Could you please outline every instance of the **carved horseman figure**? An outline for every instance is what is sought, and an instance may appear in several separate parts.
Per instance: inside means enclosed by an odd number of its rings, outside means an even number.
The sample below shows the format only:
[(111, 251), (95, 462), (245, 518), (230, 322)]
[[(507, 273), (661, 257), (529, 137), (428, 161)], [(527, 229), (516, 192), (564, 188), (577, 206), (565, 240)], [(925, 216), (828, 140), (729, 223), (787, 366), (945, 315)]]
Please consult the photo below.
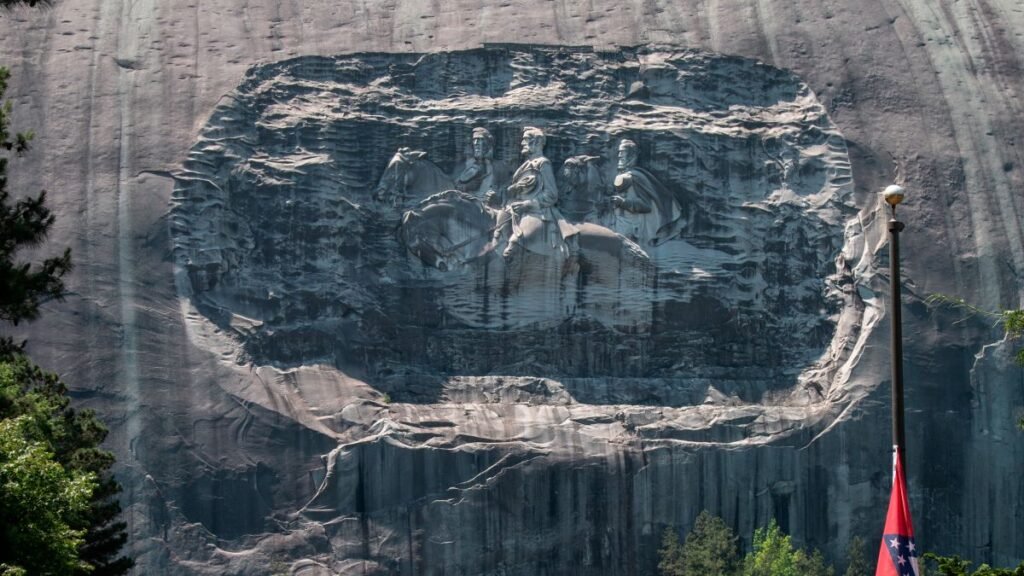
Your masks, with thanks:
[(455, 186), (458, 190), (474, 195), (492, 206), (500, 204), (500, 199), (502, 188), (507, 182), (510, 169), (504, 162), (494, 159), (494, 137), (487, 129), (479, 127), (472, 130), (472, 155), (461, 170), (456, 170)]
[(523, 131), (522, 152), (527, 158), (514, 173), (506, 194), (506, 202), (498, 217), (494, 237), (495, 244), (507, 233), (510, 238), (502, 253), (505, 258), (512, 256), (517, 247), (544, 255), (555, 254), (566, 257), (570, 254), (566, 240), (577, 232), (576, 227), (566, 221), (556, 207), (558, 200), (558, 190), (550, 160), (543, 155), (545, 136), (539, 128), (527, 127)]
[(680, 204), (673, 194), (660, 183), (652, 174), (636, 166), (638, 151), (636, 142), (626, 139), (621, 141), (619, 148), (618, 167), (619, 172), (614, 181), (614, 194), (610, 199), (614, 209), (612, 229), (642, 246), (649, 245), (657, 245), (672, 238), (679, 230), (682, 225)]

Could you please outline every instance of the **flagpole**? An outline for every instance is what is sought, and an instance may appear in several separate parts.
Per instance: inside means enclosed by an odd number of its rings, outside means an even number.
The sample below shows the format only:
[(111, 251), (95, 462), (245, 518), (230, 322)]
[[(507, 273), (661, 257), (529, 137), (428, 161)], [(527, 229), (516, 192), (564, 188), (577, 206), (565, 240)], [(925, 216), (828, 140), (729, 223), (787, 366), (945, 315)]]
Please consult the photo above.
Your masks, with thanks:
[(891, 348), (892, 412), (892, 436), (895, 468), (895, 458), (899, 458), (904, 475), (906, 474), (903, 372), (901, 297), (899, 234), (904, 228), (904, 224), (896, 219), (896, 208), (904, 199), (904, 189), (896, 185), (890, 185), (885, 189), (883, 196), (891, 211), (891, 217), (888, 222), (890, 273)]
[(890, 295), (892, 398), (893, 476), (893, 482), (875, 576), (921, 576), (906, 486), (906, 467), (903, 389), (901, 291), (899, 252), (899, 234), (904, 228), (904, 224), (897, 219), (896, 208), (904, 199), (904, 189), (895, 185), (889, 185), (883, 192), (884, 200), (890, 206), (891, 216), (888, 225), (890, 252)]

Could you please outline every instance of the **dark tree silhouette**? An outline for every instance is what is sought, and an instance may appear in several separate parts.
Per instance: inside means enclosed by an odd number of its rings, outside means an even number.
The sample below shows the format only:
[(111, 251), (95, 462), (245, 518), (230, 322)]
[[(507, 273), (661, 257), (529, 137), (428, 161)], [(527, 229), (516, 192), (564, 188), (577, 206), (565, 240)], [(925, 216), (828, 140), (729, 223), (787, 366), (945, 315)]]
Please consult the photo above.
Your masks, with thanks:
[[(13, 380), (16, 395), (0, 398), (0, 419), (11, 421), (20, 418), (46, 423), (24, 439), (41, 447), (70, 474), (89, 473), (95, 478), (87, 510), (62, 519), (71, 530), (85, 530), (84, 541), (77, 550), (78, 558), (85, 565), (73, 573), (100, 576), (125, 574), (134, 563), (118, 554), (127, 538), (124, 522), (119, 521), (121, 510), (117, 497), (120, 487), (109, 472), (115, 457), (100, 447), (108, 431), (91, 411), (76, 411), (70, 407), (66, 388), (57, 376), (43, 371), (30, 363), (10, 336), (0, 337), (0, 362)], [(9, 75), (8, 69), (0, 68), (0, 155), (0, 323), (16, 324), (38, 318), (41, 303), (64, 297), (65, 288), (62, 278), (72, 267), (70, 249), (65, 249), (61, 255), (36, 262), (19, 260), (19, 250), (42, 245), (56, 218), (46, 205), (45, 192), (11, 201), (7, 176), (8, 161), (26, 152), (32, 133), (11, 134), (9, 128), (11, 104), (3, 101)], [(11, 528), (20, 519), (0, 517), (0, 523)], [(11, 550), (12, 546), (0, 545), (10, 553), (30, 553), (26, 550)], [(17, 3), (35, 4), (0, 0), (0, 6), (6, 7)], [(9, 560), (0, 552), (0, 563)]]

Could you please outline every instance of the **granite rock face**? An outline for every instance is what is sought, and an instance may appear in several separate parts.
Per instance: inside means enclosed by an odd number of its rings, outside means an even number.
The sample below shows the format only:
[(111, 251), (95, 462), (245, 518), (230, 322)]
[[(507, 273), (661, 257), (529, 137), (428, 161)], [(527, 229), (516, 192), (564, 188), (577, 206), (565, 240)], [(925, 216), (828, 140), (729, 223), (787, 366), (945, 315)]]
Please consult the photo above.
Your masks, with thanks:
[[(792, 387), (798, 374), (818, 359), (833, 337), (840, 309), (858, 306), (851, 270), (841, 252), (846, 224), (857, 212), (851, 203), (852, 179), (846, 144), (808, 88), (791, 75), (756, 62), (685, 51), (650, 49), (607, 52), (509, 47), (457, 53), (304, 58), (252, 69), (243, 85), (216, 110), (178, 178), (171, 227), (187, 297), (215, 324), (233, 333), (241, 348), (239, 361), (286, 366), (325, 361), (402, 400), (440, 386), (448, 376), (497, 375), (562, 379), (569, 387), (650, 388), (642, 380), (661, 377), (672, 384), (654, 397), (691, 396), (699, 403), (709, 388), (753, 402), (768, 391)], [(518, 166), (522, 127), (537, 125), (547, 133), (545, 153), (558, 169), (556, 208), (574, 232), (558, 242), (565, 256), (545, 245), (502, 257), (507, 240), (491, 242), (497, 218), (469, 195), (439, 201), (468, 160), (471, 129), (485, 125), (497, 143), (493, 163)], [(647, 183), (634, 195), (644, 213), (614, 209), (617, 146), (627, 137), (639, 147), (637, 176)], [(675, 215), (661, 214), (663, 237), (638, 237), (618, 221), (657, 210), (656, 204), (676, 206)], [(415, 258), (410, 242), (434, 246), (428, 261)], [(401, 200), (377, 197), (401, 186)], [(823, 391), (830, 382), (805, 382)]]
[[(48, 188), (59, 218), (51, 243), (72, 246), (77, 261), (70, 298), (23, 331), (37, 360), (63, 371), (77, 397), (111, 422), (139, 572), (197, 574), (648, 574), (662, 529), (689, 526), (701, 508), (720, 514), (744, 536), (773, 516), (798, 539), (839, 558), (850, 535), (875, 536), (888, 490), (887, 330), (884, 219), (874, 192), (895, 179), (912, 191), (904, 213), (909, 471), (918, 537), (925, 547), (1000, 563), (1017, 561), (1024, 544), (1022, 496), (1013, 472), (1024, 466), (1024, 445), (1012, 425), (1024, 401), (1006, 344), (986, 325), (922, 303), (931, 291), (959, 294), (987, 308), (1020, 306), (1020, 110), (1023, 17), (1013, 1), (934, 3), (898, 0), (841, 5), (827, 2), (553, 2), (351, 3), (166, 3), (69, 0), (42, 12), (22, 8), (0, 14), (0, 53), (12, 68), (17, 127), (36, 129), (38, 151), (11, 165), (16, 188)], [(538, 193), (549, 164), (559, 202), (515, 215), (525, 247), (503, 256), (516, 227), (487, 239), (511, 201)], [(521, 151), (527, 125), (544, 133), (542, 156)], [(476, 150), (475, 127), (494, 137), (489, 156)], [(639, 198), (657, 206), (657, 219), (627, 209)]]
[[(215, 511), (185, 507), (182, 516), (231, 543), (269, 530), (260, 518), (273, 515), (290, 531), (316, 530), (321, 541), (312, 554), (281, 550), (288, 561), (308, 560), (333, 573), (374, 568), (387, 573), (563, 573), (570, 564), (587, 573), (629, 573), (651, 563), (660, 523), (645, 515), (650, 504), (633, 490), (661, 492), (673, 481), (653, 476), (647, 460), (666, 447), (764, 444), (828, 426), (852, 400), (843, 365), (856, 360), (879, 313), (853, 286), (869, 291), (872, 253), (855, 206), (847, 146), (810, 90), (793, 75), (754, 61), (662, 47), (609, 51), (507, 46), (452, 53), (301, 58), (255, 68), (214, 112), (177, 179), (170, 224), (181, 294), (195, 311), (188, 328), (196, 345), (231, 357), (235, 365), (260, 374), (260, 391), (244, 378), (231, 394), (337, 441), (320, 470), (312, 470), (303, 506), (273, 505), (275, 481), (290, 473), (266, 462), (250, 473), (264, 506), (254, 511), (237, 495)], [(524, 235), (521, 250), (504, 253), (512, 239), (494, 236), (501, 205), (514, 202), (515, 175), (492, 179), (498, 201), (450, 190), (473, 157), (471, 132), (485, 126), (494, 143), (487, 166), (518, 165), (520, 133), (530, 126), (543, 130), (545, 162), (558, 167), (556, 214), (573, 233), (532, 242)], [(650, 235), (620, 221), (662, 210)], [(618, 192), (644, 205), (648, 212), (627, 212), (609, 202)], [(249, 556), (269, 553), (261, 541), (226, 568), (246, 573)], [(629, 139), (638, 151), (634, 162), (617, 163), (620, 141)], [(241, 489), (227, 479), (191, 490)], [(775, 512), (787, 516), (789, 493), (784, 488)], [(576, 495), (580, 473), (587, 487), (583, 501)], [(325, 378), (345, 381), (347, 387), (325, 386)]]

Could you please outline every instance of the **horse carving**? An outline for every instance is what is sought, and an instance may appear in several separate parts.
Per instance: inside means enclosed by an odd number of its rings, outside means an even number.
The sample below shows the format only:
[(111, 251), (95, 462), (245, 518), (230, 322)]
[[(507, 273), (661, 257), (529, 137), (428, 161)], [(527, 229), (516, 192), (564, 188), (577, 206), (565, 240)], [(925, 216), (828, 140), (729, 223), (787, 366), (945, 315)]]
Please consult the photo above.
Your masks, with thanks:
[(559, 207), (564, 215), (574, 222), (582, 222), (596, 215), (607, 202), (603, 196), (606, 186), (600, 167), (600, 157), (588, 155), (577, 155), (565, 160), (559, 173), (559, 188), (561, 192), (559, 202)]
[(391, 158), (373, 194), (375, 200), (397, 208), (402, 208), (413, 202), (427, 197), (441, 191), (455, 189), (454, 180), (435, 164), (426, 158), (427, 152), (402, 147)]
[(447, 190), (428, 197), (411, 210), (404, 213), (399, 232), (399, 238), (409, 251), (427, 265), (445, 272), (484, 254), (492, 248), (491, 235), (494, 229), (497, 215), (495, 210), (487, 206), (478, 198), (466, 193), (454, 190)]
[(373, 195), (378, 201), (404, 211), (397, 233), (400, 241), (412, 255), (428, 266), (444, 272), (483, 261), (501, 262), (503, 266), (516, 266), (515, 261), (546, 261), (569, 270), (582, 270), (591, 281), (615, 285), (625, 277), (631, 277), (642, 285), (653, 269), (648, 256), (638, 244), (603, 226), (582, 220), (601, 204), (602, 180), (595, 157), (574, 157), (567, 160), (560, 176), (567, 177), (568, 204), (580, 215), (563, 250), (553, 250), (544, 242), (521, 241), (524, 257), (509, 259), (506, 239), (500, 235), (502, 210), (490, 206), (484, 199), (455, 189), (454, 181), (421, 151), (401, 147), (390, 160)]

